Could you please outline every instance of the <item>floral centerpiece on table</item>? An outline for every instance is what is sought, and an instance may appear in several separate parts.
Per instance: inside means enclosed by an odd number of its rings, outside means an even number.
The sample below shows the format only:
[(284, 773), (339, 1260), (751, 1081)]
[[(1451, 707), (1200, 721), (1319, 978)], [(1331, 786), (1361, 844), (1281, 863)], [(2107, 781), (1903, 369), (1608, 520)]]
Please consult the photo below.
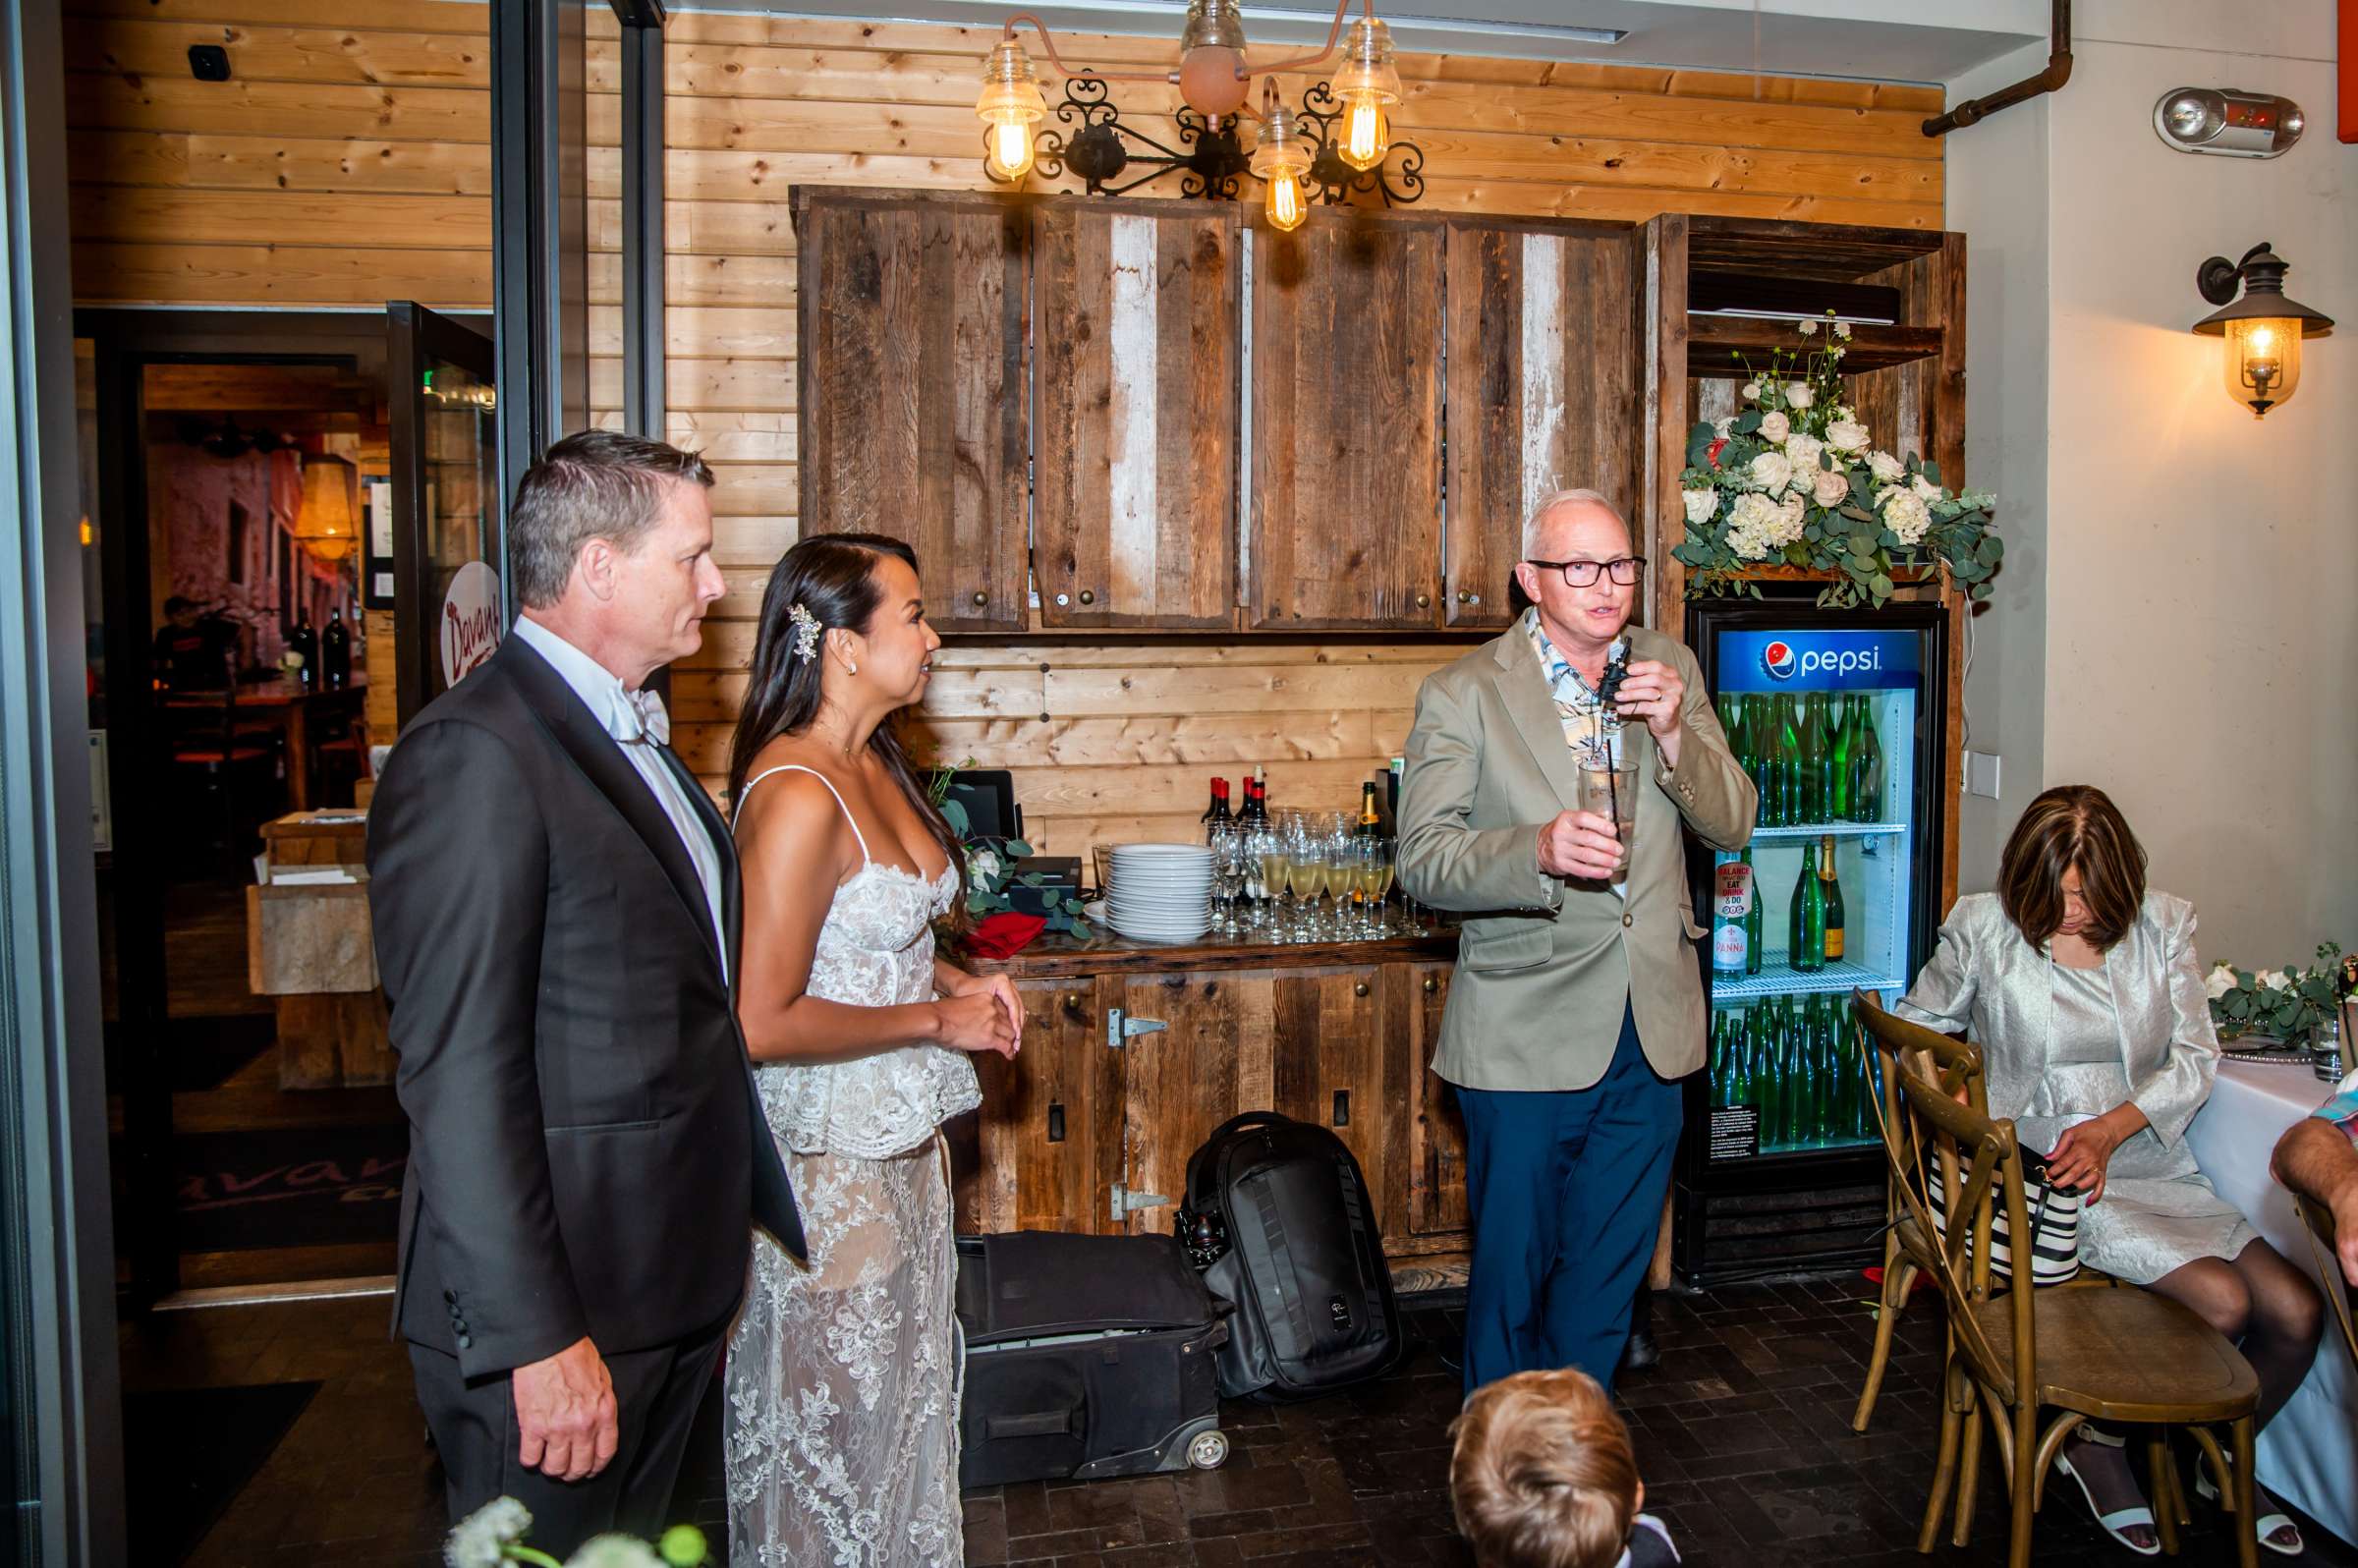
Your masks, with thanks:
[(2347, 994), (2348, 983), (2338, 945), (2328, 941), (2317, 949), (2317, 963), (2306, 971), (2292, 965), (2283, 970), (2245, 971), (2221, 960), (2209, 974), (2206, 984), (2212, 1016), (2221, 1037), (2230, 1040), (2254, 1032), (2291, 1042), (2303, 1040), (2337, 1008)]
[(708, 1544), (702, 1533), (691, 1525), (672, 1526), (654, 1544), (619, 1533), (593, 1537), (563, 1561), (523, 1542), (533, 1521), (530, 1511), (517, 1499), (503, 1496), (480, 1508), (454, 1527), (445, 1540), (444, 1561), (448, 1568), (502, 1568), (511, 1563), (531, 1564), (538, 1568), (694, 1568), (708, 1561)]
[(1687, 536), (1671, 553), (1689, 568), (1689, 596), (1760, 591), (1746, 573), (1768, 565), (1835, 575), (1818, 600), (1823, 605), (1883, 604), (1893, 593), (1894, 573), (1937, 569), (1983, 600), (2002, 555), (2002, 541), (1991, 531), (1993, 494), (1945, 490), (1937, 464), (1881, 450), (1844, 397), (1840, 368), (1852, 328), (1829, 311), (1826, 320), (1798, 323), (1807, 351), (1776, 350), (1765, 374), (1738, 352), (1749, 377), (1740, 390), (1748, 407), (1730, 418), (1696, 424), (1691, 431), (1682, 482)]
[[(941, 812), (964, 847), (968, 889), (967, 912), (978, 921), (1015, 908), (1005, 889), (1012, 884), (1038, 890), (1044, 908), (1045, 930), (1087, 937), (1091, 932), (1078, 897), (1068, 890), (1046, 887), (1044, 877), (1036, 872), (1014, 873), (1014, 861), (1034, 854), (1031, 846), (1020, 838), (970, 837), (971, 821), (963, 805), (947, 797), (954, 767), (935, 767), (928, 776), (927, 799)], [(956, 766), (972, 766), (971, 756)]]

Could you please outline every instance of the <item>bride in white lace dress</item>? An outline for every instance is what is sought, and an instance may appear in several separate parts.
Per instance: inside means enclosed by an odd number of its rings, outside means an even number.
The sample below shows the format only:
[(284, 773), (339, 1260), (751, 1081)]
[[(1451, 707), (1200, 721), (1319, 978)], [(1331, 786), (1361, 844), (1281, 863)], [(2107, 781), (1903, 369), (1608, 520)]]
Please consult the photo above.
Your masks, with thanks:
[(804, 1214), (811, 1260), (801, 1267), (758, 1234), (749, 1290), (727, 1350), (725, 1467), (731, 1562), (816, 1568), (934, 1568), (962, 1561), (957, 1423), (962, 1351), (955, 1319), (951, 1193), (941, 1123), (980, 1103), (970, 1051), (1016, 1052), (1022, 1004), (1005, 977), (976, 978), (935, 956), (930, 922), (963, 902), (963, 865), (953, 833), (926, 800), (887, 719), (922, 699), (938, 640), (925, 622), (914, 558), (900, 542), (870, 535), (818, 535), (795, 545), (773, 573), (730, 768), (745, 897), (739, 1010), (768, 1121), (785, 1156)]

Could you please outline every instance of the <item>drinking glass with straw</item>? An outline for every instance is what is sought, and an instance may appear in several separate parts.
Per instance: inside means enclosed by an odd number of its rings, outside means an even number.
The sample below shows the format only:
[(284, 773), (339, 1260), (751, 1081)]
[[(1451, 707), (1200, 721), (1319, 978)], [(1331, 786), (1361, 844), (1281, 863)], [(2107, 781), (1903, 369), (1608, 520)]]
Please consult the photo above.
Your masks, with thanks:
[(1616, 757), (1609, 742), (1600, 739), (1585, 742), (1578, 753), (1579, 806), (1582, 811), (1608, 817), (1614, 822), (1621, 849), (1620, 863), (1610, 880), (1619, 884), (1627, 873), (1638, 793), (1636, 764)]

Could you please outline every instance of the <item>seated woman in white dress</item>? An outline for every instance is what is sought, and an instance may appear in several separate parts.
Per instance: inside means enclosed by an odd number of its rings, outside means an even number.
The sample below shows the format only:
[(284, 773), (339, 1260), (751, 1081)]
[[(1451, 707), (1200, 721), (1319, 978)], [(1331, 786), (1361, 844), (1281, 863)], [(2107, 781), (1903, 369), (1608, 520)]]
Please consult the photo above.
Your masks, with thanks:
[(964, 903), (963, 856), (949, 825), (926, 799), (889, 718), (923, 698), (939, 639), (926, 627), (913, 553), (888, 537), (841, 533), (803, 539), (772, 572), (729, 772), (745, 888), (738, 1009), (765, 1112), (802, 1202), (810, 1256), (805, 1268), (758, 1235), (750, 1283), (727, 1352), (725, 1452), (730, 1562), (837, 1568), (929, 1568), (962, 1560), (957, 1433), (960, 1363), (949, 1173), (940, 1124), (980, 1103), (970, 1051), (1016, 1052), (1022, 1030), (1022, 1001), (1006, 977), (977, 978), (935, 956), (931, 921)]
[[(2306, 1376), (2320, 1337), (2323, 1305), (2314, 1287), (2217, 1194), (2184, 1141), (2189, 1123), (2210, 1094), (2219, 1054), (2194, 943), (2195, 912), (2187, 901), (2145, 888), (2146, 855), (2113, 803), (2098, 788), (2078, 784), (2047, 790), (2023, 813), (2005, 847), (1996, 893), (1961, 897), (1941, 930), (1938, 948), (1896, 1013), (1939, 1032), (1966, 1030), (1983, 1052), (1991, 1115), (2013, 1121), (2022, 1149), (2046, 1152), (2052, 1179), (2090, 1194), (2080, 1224), (2081, 1257), (2089, 1265), (2183, 1303), (2238, 1346), (2260, 1380), (2257, 1423), (2264, 1428)], [(2153, 1520), (2117, 1442), (2084, 1426), (2059, 1460), (2109, 1534), (2142, 1555), (2160, 1551)], [(2297, 1528), (2263, 1492), (2256, 1521), (2261, 1544), (2287, 1555), (2303, 1549)]]

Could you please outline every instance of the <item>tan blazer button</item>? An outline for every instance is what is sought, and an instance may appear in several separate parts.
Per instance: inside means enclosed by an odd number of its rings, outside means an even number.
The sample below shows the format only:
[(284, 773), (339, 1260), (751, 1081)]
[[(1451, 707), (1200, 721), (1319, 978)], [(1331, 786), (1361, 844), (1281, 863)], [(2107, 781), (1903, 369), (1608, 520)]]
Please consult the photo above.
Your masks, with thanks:
[(1626, 927), (1632, 926), (1634, 923), (1633, 918), (1630, 914), (1624, 913), (1622, 920), (1622, 924)]

